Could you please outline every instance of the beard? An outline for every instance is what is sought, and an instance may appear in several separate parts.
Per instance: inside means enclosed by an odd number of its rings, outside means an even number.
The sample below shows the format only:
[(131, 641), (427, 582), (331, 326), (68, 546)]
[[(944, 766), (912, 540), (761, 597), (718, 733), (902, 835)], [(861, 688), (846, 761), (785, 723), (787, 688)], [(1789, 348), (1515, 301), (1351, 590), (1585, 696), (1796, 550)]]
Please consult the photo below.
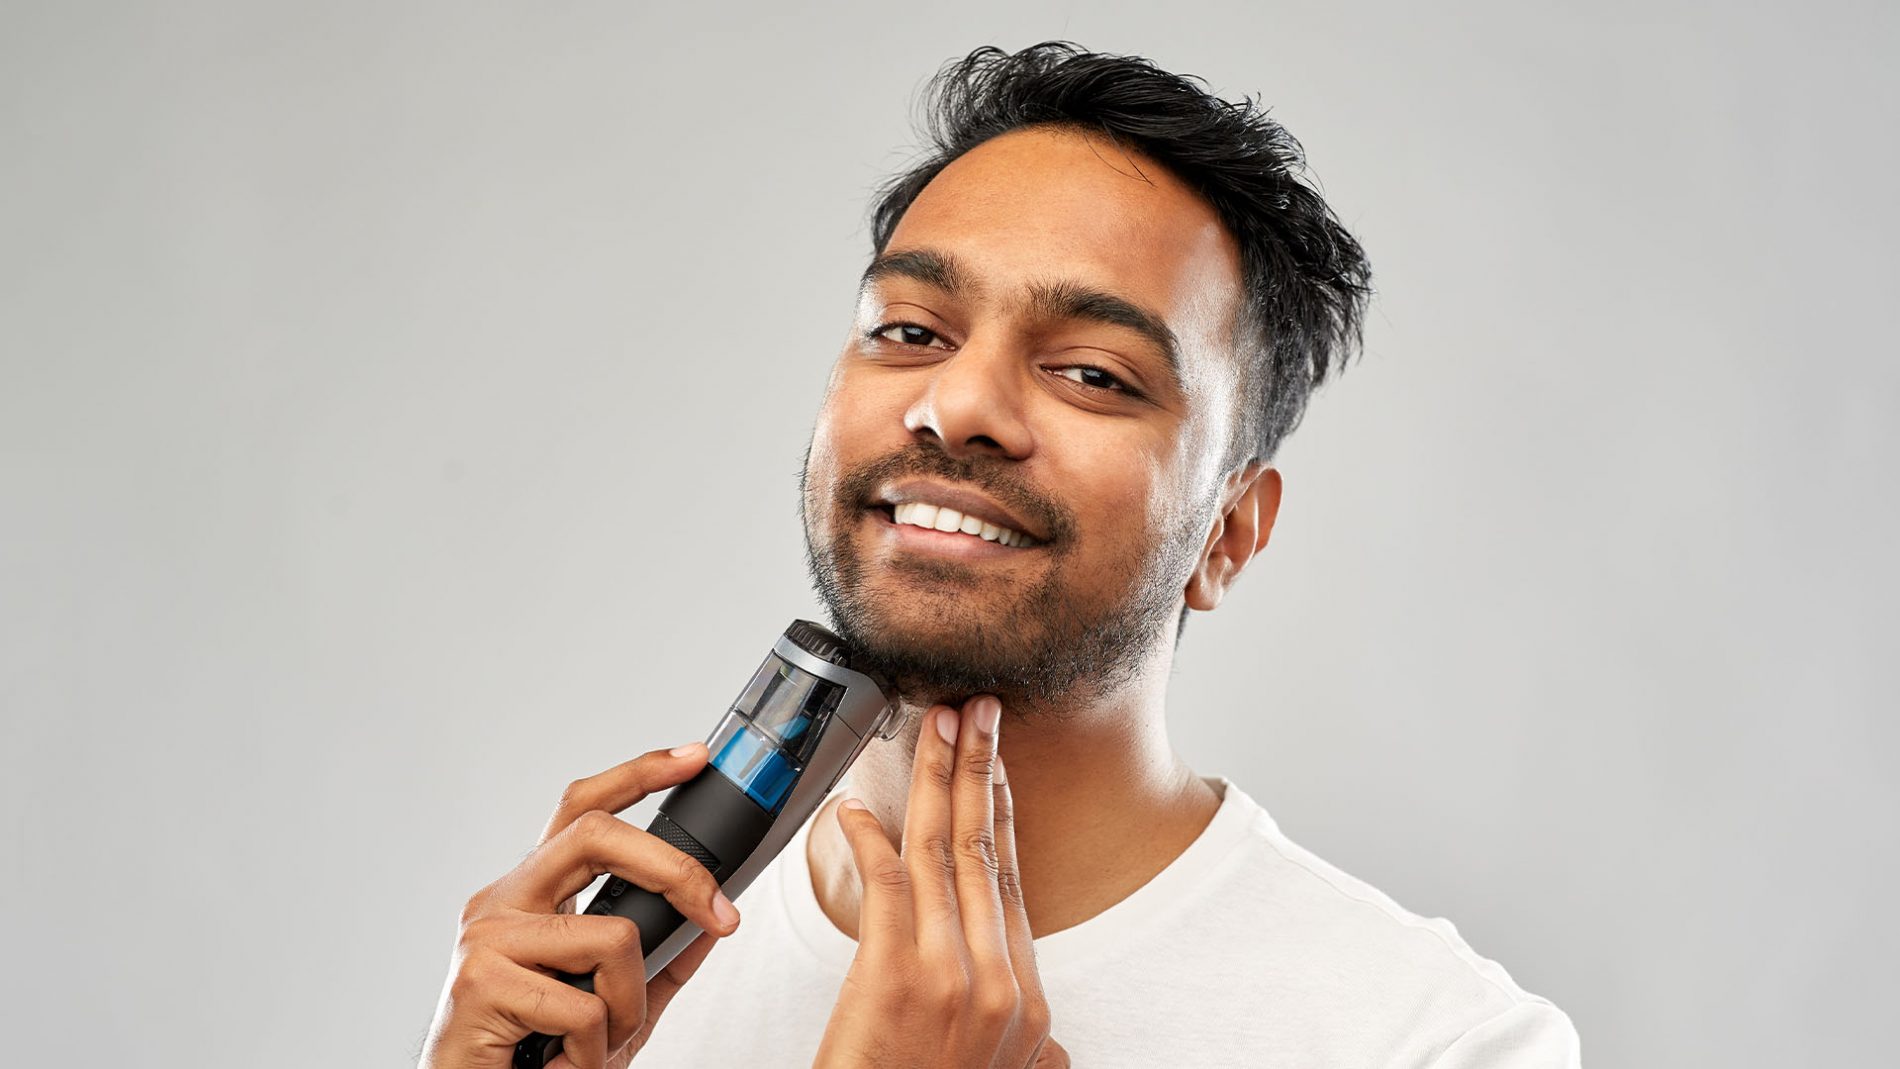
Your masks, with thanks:
[[(808, 451), (800, 482), (800, 506), (809, 574), (837, 632), (854, 651), (853, 663), (885, 676), (901, 698), (923, 706), (937, 701), (955, 705), (975, 693), (997, 694), (1008, 706), (1051, 706), (1116, 689), (1138, 675), (1165, 630), (1178, 616), (1180, 594), (1197, 555), (1198, 538), (1189, 523), (1170, 531), (1145, 528), (1140, 537), (1118, 546), (1112, 560), (1077, 566), (1076, 524), (1070, 511), (1020, 481), (1008, 460), (955, 458), (925, 443), (916, 444), (843, 473), (827, 497), (811, 501)], [(1027, 586), (1003, 582), (982, 565), (898, 555), (872, 573), (854, 538), (880, 484), (907, 475), (933, 476), (974, 486), (1033, 523), (1047, 536), (1044, 544), (1023, 551), (1047, 556), (1044, 576)], [(901, 582), (900, 589), (879, 591), (876, 582)]]

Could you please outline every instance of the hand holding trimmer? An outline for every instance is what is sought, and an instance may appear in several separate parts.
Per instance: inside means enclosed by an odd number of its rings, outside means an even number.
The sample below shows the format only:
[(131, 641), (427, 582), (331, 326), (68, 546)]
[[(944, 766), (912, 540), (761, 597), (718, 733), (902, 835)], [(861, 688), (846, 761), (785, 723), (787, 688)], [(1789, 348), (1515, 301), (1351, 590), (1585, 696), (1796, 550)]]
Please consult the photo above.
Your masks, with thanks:
[[(815, 812), (873, 735), (890, 739), (901, 725), (882, 682), (853, 667), (845, 644), (822, 626), (801, 619), (788, 627), (708, 740), (709, 763), (696, 777), (670, 790), (647, 830), (706, 866), (729, 898), (736, 899)], [(703, 931), (676, 911), (664, 897), (611, 875), (584, 912), (627, 917), (639, 926), (646, 978), (650, 980)], [(561, 1037), (533, 1034), (516, 1046), (515, 1066), (540, 1069), (561, 1050)], [(563, 980), (591, 993), (592, 975), (561, 974)]]

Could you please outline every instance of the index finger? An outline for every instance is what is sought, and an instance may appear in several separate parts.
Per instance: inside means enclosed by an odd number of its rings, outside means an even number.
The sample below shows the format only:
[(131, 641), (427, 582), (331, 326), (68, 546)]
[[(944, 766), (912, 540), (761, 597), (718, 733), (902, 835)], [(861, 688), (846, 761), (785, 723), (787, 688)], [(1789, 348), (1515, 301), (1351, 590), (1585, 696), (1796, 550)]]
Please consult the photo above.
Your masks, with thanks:
[(574, 781), (563, 793), (536, 846), (546, 843), (584, 813), (596, 809), (617, 813), (636, 804), (657, 790), (678, 785), (698, 774), (710, 754), (704, 743), (696, 742), (669, 749), (651, 751), (593, 776)]
[(957, 710), (947, 705), (935, 705), (928, 711), (916, 744), (902, 843), (902, 858), (911, 876), (912, 898), (919, 949), (937, 960), (961, 960), (963, 940), (957, 902), (956, 865), (951, 794), (958, 774), (956, 744), (960, 718)]

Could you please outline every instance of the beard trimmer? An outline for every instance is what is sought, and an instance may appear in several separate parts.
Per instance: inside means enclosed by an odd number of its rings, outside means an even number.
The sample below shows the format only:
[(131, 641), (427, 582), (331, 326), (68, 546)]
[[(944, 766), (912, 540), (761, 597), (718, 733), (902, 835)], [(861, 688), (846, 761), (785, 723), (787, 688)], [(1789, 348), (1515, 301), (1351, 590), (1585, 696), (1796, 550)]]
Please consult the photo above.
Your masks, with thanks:
[[(705, 865), (729, 898), (736, 899), (815, 812), (873, 736), (890, 739), (902, 725), (884, 682), (851, 666), (851, 653), (839, 638), (818, 624), (798, 619), (785, 630), (709, 738), (709, 764), (692, 779), (669, 790), (647, 831)], [(702, 932), (660, 895), (610, 875), (584, 913), (625, 917), (637, 923), (649, 981)], [(519, 1069), (541, 1069), (561, 1051), (562, 1038), (536, 1033), (519, 1042), (512, 1062)], [(593, 975), (556, 973), (561, 980), (592, 993)]]

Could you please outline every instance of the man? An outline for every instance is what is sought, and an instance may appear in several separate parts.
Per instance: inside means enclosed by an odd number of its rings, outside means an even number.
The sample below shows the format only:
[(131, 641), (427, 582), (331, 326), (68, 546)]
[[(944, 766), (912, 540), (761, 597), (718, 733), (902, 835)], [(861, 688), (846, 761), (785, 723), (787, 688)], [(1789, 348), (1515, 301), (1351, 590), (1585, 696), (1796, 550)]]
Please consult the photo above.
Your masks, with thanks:
[[(932, 156), (885, 187), (874, 209), (874, 254), (806, 456), (802, 509), (813, 578), (839, 632), (902, 693), (909, 730), (868, 748), (841, 788), (748, 893), (744, 928), (704, 871), (658, 840), (607, 815), (700, 770), (704, 747), (655, 752), (571, 786), (535, 853), (471, 900), (425, 1063), (497, 1067), (528, 1030), (565, 1034), (574, 1065), (1081, 1066), (1576, 1066), (1579, 1040), (1566, 1016), (1470, 949), (1445, 920), (1421, 918), (1292, 843), (1240, 787), (1190, 770), (1167, 741), (1164, 688), (1187, 610), (1210, 611), (1270, 538), (1282, 484), (1270, 462), (1313, 390), (1356, 346), (1371, 276), (1362, 250), (1300, 175), (1298, 142), (1250, 105), (1229, 104), (1146, 62), (1049, 43), (1012, 54), (982, 48), (942, 71), (932, 86)], [(554, 915), (563, 901), (608, 869), (662, 892), (708, 933), (644, 987), (637, 936), (623, 920)], [(599, 995), (583, 994), (546, 976), (553, 969), (596, 972)]]

